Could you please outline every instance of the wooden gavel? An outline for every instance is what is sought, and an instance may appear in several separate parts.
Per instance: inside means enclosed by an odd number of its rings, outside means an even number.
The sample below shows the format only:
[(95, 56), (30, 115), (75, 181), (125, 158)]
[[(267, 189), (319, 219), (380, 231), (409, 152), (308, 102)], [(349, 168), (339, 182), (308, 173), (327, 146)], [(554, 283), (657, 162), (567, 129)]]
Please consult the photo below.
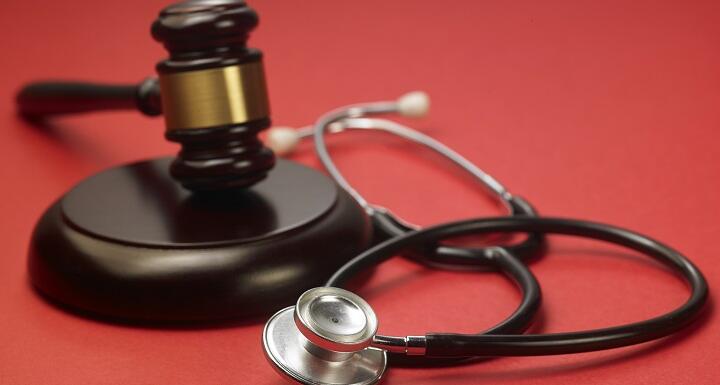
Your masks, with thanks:
[(249, 34), (258, 24), (258, 14), (242, 0), (191, 0), (166, 7), (152, 25), (152, 36), (167, 48), (170, 57), (156, 64), (158, 77), (148, 79), (137, 85), (109, 85), (69, 82), (40, 82), (27, 85), (18, 94), (17, 101), (20, 114), (31, 120), (43, 119), (58, 115), (104, 110), (136, 109), (148, 116), (164, 115), (166, 126), (165, 138), (180, 143), (182, 147), (170, 168), (170, 175), (188, 189), (194, 191), (209, 191), (228, 190), (248, 187), (265, 178), (276, 162), (273, 152), (259, 140), (258, 133), (270, 126), (269, 106), (263, 68), (261, 51), (246, 46)]

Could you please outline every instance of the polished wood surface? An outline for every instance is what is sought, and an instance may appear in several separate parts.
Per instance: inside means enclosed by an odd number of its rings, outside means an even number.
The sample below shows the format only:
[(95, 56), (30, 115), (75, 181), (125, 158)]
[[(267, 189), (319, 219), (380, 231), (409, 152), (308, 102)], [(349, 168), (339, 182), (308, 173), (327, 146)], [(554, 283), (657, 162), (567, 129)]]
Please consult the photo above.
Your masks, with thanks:
[(121, 321), (206, 321), (263, 315), (290, 304), (305, 290), (320, 285), (342, 264), (368, 246), (371, 235), (369, 220), (357, 203), (325, 176), (310, 168), (283, 159), (269, 177), (249, 189), (217, 193), (191, 193), (174, 182), (165, 171), (171, 160), (163, 158), (109, 169), (87, 179), (75, 187), (47, 210), (34, 230), (29, 257), (29, 273), (33, 285), (49, 299), (73, 310)]

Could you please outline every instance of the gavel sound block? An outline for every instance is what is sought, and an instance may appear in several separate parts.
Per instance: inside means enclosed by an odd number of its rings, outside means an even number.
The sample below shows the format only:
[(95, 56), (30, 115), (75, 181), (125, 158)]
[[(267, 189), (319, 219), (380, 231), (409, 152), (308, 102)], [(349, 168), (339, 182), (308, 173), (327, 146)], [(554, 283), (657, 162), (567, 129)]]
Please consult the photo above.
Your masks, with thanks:
[(35, 228), (29, 254), (29, 275), (34, 286), (50, 300), (85, 313), (129, 321), (201, 321), (254, 316), (270, 313), (293, 302), (302, 291), (322, 284), (335, 269), (367, 247), (372, 236), (368, 217), (352, 198), (327, 177), (313, 169), (285, 160), (277, 160), (258, 138), (257, 133), (271, 124), (260, 51), (246, 47), (247, 37), (258, 21), (256, 13), (241, 0), (194, 0), (173, 5), (163, 10), (151, 29), (154, 37), (165, 45), (170, 57), (156, 65), (160, 81), (148, 80), (138, 87), (98, 86), (69, 83), (46, 83), (27, 86), (17, 97), (22, 114), (36, 119), (55, 114), (113, 108), (137, 108), (149, 115), (164, 114), (167, 129), (166, 138), (183, 146), (177, 157), (148, 160), (106, 170), (81, 182), (52, 205), (44, 214)]

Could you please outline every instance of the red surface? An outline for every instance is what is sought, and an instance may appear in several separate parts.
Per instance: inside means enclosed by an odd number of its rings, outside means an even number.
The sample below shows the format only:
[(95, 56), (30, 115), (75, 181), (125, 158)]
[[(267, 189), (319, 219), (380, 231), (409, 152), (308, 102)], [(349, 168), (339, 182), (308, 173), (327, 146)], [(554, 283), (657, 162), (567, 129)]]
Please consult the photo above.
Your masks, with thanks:
[[(390, 98), (412, 89), (425, 89), (433, 96), (433, 113), (415, 125), (458, 150), (536, 205), (544, 214), (588, 218), (628, 227), (658, 238), (689, 255), (705, 273), (714, 289), (720, 284), (717, 237), (720, 232), (720, 133), (720, 4), (716, 1), (357, 1), (253, 1), (263, 20), (251, 43), (265, 51), (275, 123), (301, 126), (328, 109), (347, 103)], [(25, 81), (38, 78), (72, 78), (124, 82), (142, 80), (165, 53), (148, 37), (148, 26), (165, 0), (119, 2), (8, 0), (2, 6), (0, 93), (2, 209), (0, 219), (0, 384), (281, 384), (262, 356), (259, 324), (202, 330), (161, 330), (106, 324), (68, 314), (42, 301), (27, 284), (25, 254), (33, 224), (51, 202), (88, 174), (128, 161), (172, 153), (177, 148), (162, 139), (162, 123), (127, 112), (61, 119), (48, 136), (15, 118), (12, 93)], [(386, 384), (717, 384), (720, 327), (711, 311), (694, 330), (665, 340), (619, 350), (566, 356), (502, 358), (456, 369), (391, 369)], [(549, 256), (531, 266), (543, 283), (545, 308), (535, 330), (553, 332), (612, 325), (657, 315), (681, 303), (687, 297), (685, 286), (668, 272), (629, 253), (595, 243), (553, 237)], [(470, 332), (488, 327), (512, 311), (519, 298), (511, 285), (498, 275), (430, 271), (397, 259), (384, 265), (368, 285), (359, 291), (377, 308), (383, 333), (418, 334), (428, 330)], [(416, 148), (386, 137), (349, 135), (332, 141), (339, 163), (362, 193), (423, 224), (460, 217), (501, 214), (501, 210), (433, 157)], [(296, 158), (302, 163), (317, 165), (306, 147)]]

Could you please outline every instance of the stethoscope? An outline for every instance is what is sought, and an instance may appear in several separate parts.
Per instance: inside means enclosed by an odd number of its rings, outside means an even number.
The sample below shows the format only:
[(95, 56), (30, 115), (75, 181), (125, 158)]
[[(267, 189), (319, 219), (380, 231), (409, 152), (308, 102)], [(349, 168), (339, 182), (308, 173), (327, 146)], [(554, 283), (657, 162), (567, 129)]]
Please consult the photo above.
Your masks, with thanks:
[[(655, 240), (635, 232), (610, 225), (579, 220), (537, 217), (531, 207), (523, 201), (526, 212), (515, 211), (512, 202), (517, 199), (492, 178), (440, 143), (396, 123), (380, 119), (360, 118), (366, 114), (396, 112), (420, 115), (422, 104), (401, 99), (397, 102), (374, 103), (338, 109), (323, 116), (312, 129), (317, 153), (328, 173), (360, 203), (373, 218), (376, 228), (388, 238), (346, 263), (329, 279), (324, 287), (311, 289), (302, 294), (295, 305), (281, 310), (267, 320), (262, 338), (265, 355), (276, 370), (288, 379), (304, 384), (374, 384), (382, 379), (389, 362), (428, 365), (449, 363), (480, 357), (570, 354), (616, 348), (641, 343), (667, 336), (686, 326), (697, 317), (708, 297), (708, 286), (701, 272), (683, 255)], [(561, 234), (600, 240), (623, 246), (649, 256), (680, 274), (692, 289), (688, 300), (678, 308), (659, 317), (624, 325), (580, 332), (519, 335), (528, 325), (540, 301), (540, 288), (532, 274), (518, 257), (526, 257), (528, 252), (538, 251), (544, 242), (541, 234)], [(340, 132), (348, 128), (377, 129), (394, 133), (425, 145), (454, 161), (475, 176), (504, 202), (513, 215), (508, 217), (464, 220), (422, 229), (404, 222), (386, 210), (367, 203), (344, 179), (331, 160), (323, 136), (326, 131)], [(377, 334), (378, 320), (369, 304), (359, 296), (341, 287), (362, 271), (389, 259), (400, 252), (432, 265), (492, 266), (501, 270), (517, 281), (524, 293), (523, 302), (513, 314), (498, 325), (480, 334), (430, 333), (423, 336), (385, 336)], [(506, 246), (475, 249), (438, 246), (443, 239), (454, 236), (527, 232), (529, 247)], [(286, 133), (281, 134), (295, 143), (297, 138), (311, 135), (307, 129), (294, 138)], [(412, 98), (422, 101), (416, 93)]]

